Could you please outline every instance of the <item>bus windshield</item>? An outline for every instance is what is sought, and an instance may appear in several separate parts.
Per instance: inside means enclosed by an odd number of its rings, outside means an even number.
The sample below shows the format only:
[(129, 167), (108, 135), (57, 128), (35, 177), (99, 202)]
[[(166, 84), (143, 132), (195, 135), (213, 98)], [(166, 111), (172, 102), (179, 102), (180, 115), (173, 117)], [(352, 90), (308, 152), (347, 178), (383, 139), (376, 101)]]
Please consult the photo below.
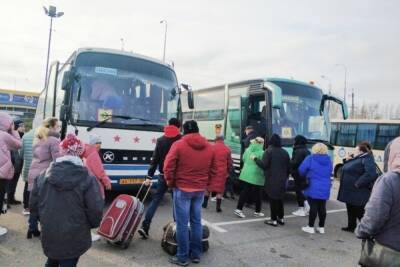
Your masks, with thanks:
[(277, 82), (274, 83), (281, 87), (283, 96), (281, 109), (274, 109), (272, 118), (273, 124), (273, 132), (279, 134), (286, 143), (291, 142), (296, 135), (302, 135), (309, 139), (314, 139), (326, 141), (329, 141), (324, 117), (320, 115), (319, 111), (322, 95), (322, 91), (310, 86), (286, 82)]
[(80, 124), (93, 125), (106, 119), (105, 127), (124, 127), (144, 124), (149, 125), (161, 126), (166, 124), (169, 117), (176, 116), (178, 99), (176, 77), (174, 72), (166, 66), (139, 58), (128, 56), (103, 53), (86, 52), (78, 55), (75, 65), (78, 79), (74, 84), (72, 109), (74, 121)]

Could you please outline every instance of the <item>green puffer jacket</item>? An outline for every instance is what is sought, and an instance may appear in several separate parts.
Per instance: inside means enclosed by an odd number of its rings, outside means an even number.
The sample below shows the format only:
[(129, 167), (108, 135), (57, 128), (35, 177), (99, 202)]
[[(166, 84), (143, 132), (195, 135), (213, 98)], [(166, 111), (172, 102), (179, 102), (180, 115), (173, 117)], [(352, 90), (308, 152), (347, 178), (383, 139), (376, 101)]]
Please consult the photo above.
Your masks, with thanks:
[(259, 144), (250, 144), (250, 145), (245, 151), (243, 156), (243, 160), (244, 164), (239, 179), (248, 183), (255, 185), (264, 186), (265, 180), (264, 174), (262, 169), (258, 167), (254, 160), (250, 158), (253, 154), (256, 158), (262, 158), (264, 152), (263, 149), (263, 145)]

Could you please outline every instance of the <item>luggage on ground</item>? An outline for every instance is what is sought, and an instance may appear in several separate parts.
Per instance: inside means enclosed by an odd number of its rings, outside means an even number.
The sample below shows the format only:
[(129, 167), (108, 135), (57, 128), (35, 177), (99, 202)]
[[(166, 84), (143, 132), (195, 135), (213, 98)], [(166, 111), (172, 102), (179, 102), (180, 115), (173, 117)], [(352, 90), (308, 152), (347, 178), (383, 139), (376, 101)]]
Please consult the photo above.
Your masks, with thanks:
[(148, 187), (144, 197), (141, 202), (138, 197), (140, 194), (144, 185), (143, 182), (138, 192), (136, 197), (124, 194), (119, 195), (112, 203), (102, 219), (100, 226), (98, 230), (98, 234), (105, 238), (109, 244), (112, 244), (120, 247), (124, 249), (128, 248), (135, 232), (140, 222), (144, 212), (144, 202), (150, 190), (151, 186)]
[[(161, 243), (162, 248), (169, 254), (172, 255), (176, 255), (177, 251), (176, 230), (176, 223), (174, 222), (169, 222), (168, 224), (164, 226), (163, 231), (164, 231)], [(203, 248), (203, 252), (206, 252), (209, 248), (209, 241), (208, 241), (210, 233), (208, 226), (204, 225), (203, 226), (203, 237), (202, 242)], [(189, 230), (190, 232), (190, 228), (189, 226)]]

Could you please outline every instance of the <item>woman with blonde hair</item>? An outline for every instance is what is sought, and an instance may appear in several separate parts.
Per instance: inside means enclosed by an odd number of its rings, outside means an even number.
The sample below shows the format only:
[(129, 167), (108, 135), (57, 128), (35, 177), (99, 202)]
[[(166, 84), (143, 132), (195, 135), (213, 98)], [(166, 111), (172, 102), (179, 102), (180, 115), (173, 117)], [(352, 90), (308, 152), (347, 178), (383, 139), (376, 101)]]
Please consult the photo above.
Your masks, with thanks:
[[(59, 122), (57, 118), (48, 118), (43, 121), (42, 127), (41, 125), (35, 132), (32, 151), (33, 157), (31, 165), (29, 170), (28, 177), (28, 191), (31, 192), (33, 187), (34, 182), (37, 177), (50, 166), (50, 164), (56, 160), (56, 158), (60, 157), (59, 147), (60, 141), (60, 127)], [(30, 216), (29, 221), (29, 227), (27, 235), (28, 239), (32, 238), (32, 235), (37, 237), (41, 235), (38, 229), (38, 222), (36, 218)]]
[[(316, 229), (318, 233), (324, 234), (325, 230), (324, 228), (326, 217), (326, 201), (330, 198), (331, 182), (331, 176), (333, 168), (331, 159), (328, 154), (328, 150), (327, 146), (321, 143), (317, 143), (312, 148), (312, 155), (307, 156), (299, 168), (299, 173), (308, 180), (308, 185), (304, 192), (310, 206), (309, 217), (309, 221), (308, 225), (302, 228), (303, 231), (309, 233), (314, 234)], [(314, 230), (314, 224), (318, 214), (319, 220), (319, 226)]]

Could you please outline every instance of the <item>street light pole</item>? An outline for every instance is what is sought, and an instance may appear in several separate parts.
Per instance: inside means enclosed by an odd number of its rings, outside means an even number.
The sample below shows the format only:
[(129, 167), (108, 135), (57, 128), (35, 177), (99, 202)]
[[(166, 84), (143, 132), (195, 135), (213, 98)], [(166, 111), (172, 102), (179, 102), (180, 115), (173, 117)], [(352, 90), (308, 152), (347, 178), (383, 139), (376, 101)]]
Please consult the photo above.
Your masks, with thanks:
[(344, 70), (344, 102), (346, 102), (347, 88), (347, 68), (345, 64), (336, 64), (336, 66), (339, 66), (343, 68)]
[(168, 24), (166, 20), (164, 20), (160, 21), (161, 25), (163, 22), (165, 25), (164, 43), (163, 56), (163, 62), (165, 62), (166, 49), (167, 33)]
[(324, 75), (321, 75), (321, 78), (328, 81), (329, 83), (329, 94), (331, 94), (332, 88), (332, 86), (331, 79)]
[(45, 75), (44, 88), (46, 88), (47, 84), (48, 69), (49, 65), (50, 54), (51, 42), (52, 32), (52, 28), (53, 18), (55, 18), (60, 17), (64, 15), (64, 12), (57, 12), (56, 7), (54, 6), (49, 6), (49, 10), (45, 7), (43, 7), (44, 10), (46, 15), (50, 17), (50, 27), (49, 32), (48, 47), (47, 51), (46, 68)]

